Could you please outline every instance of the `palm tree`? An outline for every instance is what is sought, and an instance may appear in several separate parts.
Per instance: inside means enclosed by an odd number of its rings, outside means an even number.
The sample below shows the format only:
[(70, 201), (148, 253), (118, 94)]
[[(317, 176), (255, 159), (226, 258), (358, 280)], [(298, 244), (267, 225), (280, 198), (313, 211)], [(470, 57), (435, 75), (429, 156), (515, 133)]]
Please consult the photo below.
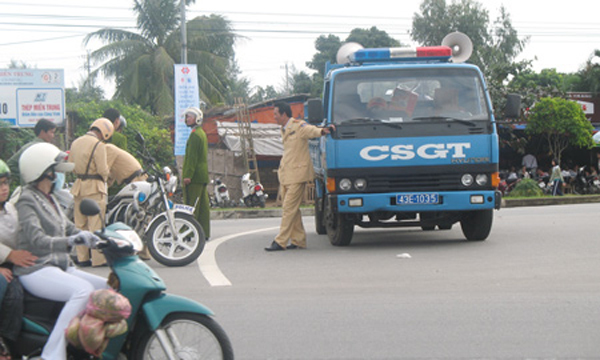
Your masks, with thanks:
[[(181, 38), (179, 5), (172, 0), (135, 0), (133, 9), (137, 14), (137, 33), (116, 28), (105, 28), (89, 34), (84, 39), (85, 44), (95, 38), (107, 44), (91, 53), (90, 58), (100, 65), (91, 75), (95, 77), (101, 73), (117, 82), (115, 97), (130, 103), (139, 105), (158, 115), (172, 114), (174, 105), (173, 94), (173, 65), (179, 62), (181, 57), (180, 48)], [(200, 94), (201, 99), (210, 104), (223, 101), (227, 89), (229, 68), (233, 65), (233, 48), (236, 38), (232, 31), (229, 21), (218, 15), (197, 17), (187, 23), (188, 62), (198, 66)], [(187, 6), (196, 0), (185, 0)]]

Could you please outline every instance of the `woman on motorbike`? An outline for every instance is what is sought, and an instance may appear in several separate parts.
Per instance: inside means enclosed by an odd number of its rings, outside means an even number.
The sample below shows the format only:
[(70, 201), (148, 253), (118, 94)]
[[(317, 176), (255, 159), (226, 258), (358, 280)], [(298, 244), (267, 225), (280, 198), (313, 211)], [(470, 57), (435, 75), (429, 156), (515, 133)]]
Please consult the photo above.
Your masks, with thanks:
[[(21, 286), (17, 279), (13, 275), (12, 269), (14, 265), (25, 266), (31, 266), (37, 258), (27, 251), (20, 250), (16, 250), (18, 227), (18, 223), (17, 212), (14, 206), (8, 202), (10, 190), (10, 169), (4, 161), (0, 160), (0, 360), (10, 360), (11, 358), (9, 350), (4, 340), (5, 338), (15, 340), (21, 325), (21, 318), (23, 309), (21, 296), (15, 296), (22, 293)], [(6, 292), (10, 298), (3, 302)]]
[(19, 166), (22, 181), (25, 185), (17, 203), (17, 207), (20, 227), (18, 238), (18, 248), (29, 251), (38, 257), (34, 265), (29, 267), (16, 267), (15, 272), (25, 289), (35, 296), (55, 301), (66, 302), (43, 350), (41, 358), (47, 360), (65, 360), (67, 356), (66, 347), (65, 331), (71, 319), (80, 313), (85, 307), (90, 294), (96, 289), (107, 288), (106, 279), (80, 270), (74, 267), (69, 255), (71, 248), (76, 245), (85, 245), (93, 248), (98, 237), (87, 231), (81, 231), (65, 216), (52, 193), (53, 183), (57, 178), (56, 173), (72, 171), (74, 164), (66, 162), (66, 154), (50, 143), (41, 143), (30, 146), (20, 157)]

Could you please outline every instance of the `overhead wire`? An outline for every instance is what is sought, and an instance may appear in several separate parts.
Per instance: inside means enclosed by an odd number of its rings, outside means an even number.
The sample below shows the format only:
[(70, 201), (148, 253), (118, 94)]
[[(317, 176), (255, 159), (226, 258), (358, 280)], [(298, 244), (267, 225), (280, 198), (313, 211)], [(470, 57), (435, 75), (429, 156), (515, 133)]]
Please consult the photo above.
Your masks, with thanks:
[[(403, 42), (410, 41), (410, 32), (412, 28), (412, 17), (400, 16), (366, 16), (335, 14), (283, 13), (278, 12), (188, 9), (191, 16), (207, 16), (211, 14), (217, 14), (228, 17), (234, 33), (243, 36), (259, 39), (279, 39), (298, 40), (315, 39), (319, 36), (331, 34), (342, 37), (350, 34), (350, 29), (375, 26), (390, 36)], [(82, 3), (68, 5), (55, 3), (0, 1), (0, 7), (9, 6), (35, 8), (43, 13), (32, 11), (23, 12), (19, 9), (12, 9), (0, 14), (0, 31), (31, 32), (47, 33), (45, 32), (66, 33), (62, 36), (14, 40), (0, 44), (4, 48), (35, 43), (55, 41), (86, 36), (89, 29), (111, 28), (132, 31), (136, 30), (136, 19), (131, 6), (101, 6)], [(595, 23), (534, 21), (518, 22), (513, 21), (512, 25), (517, 30), (520, 37), (530, 36), (535, 38), (536, 42), (571, 43), (589, 43), (600, 37), (600, 25)], [(114, 13), (110, 16), (104, 16), (95, 12), (83, 14), (79, 13), (51, 13), (65, 8), (79, 10), (108, 10)], [(3, 50), (4, 56), (11, 52)], [(305, 21), (311, 18), (318, 21)], [(279, 20), (285, 16), (286, 21)]]

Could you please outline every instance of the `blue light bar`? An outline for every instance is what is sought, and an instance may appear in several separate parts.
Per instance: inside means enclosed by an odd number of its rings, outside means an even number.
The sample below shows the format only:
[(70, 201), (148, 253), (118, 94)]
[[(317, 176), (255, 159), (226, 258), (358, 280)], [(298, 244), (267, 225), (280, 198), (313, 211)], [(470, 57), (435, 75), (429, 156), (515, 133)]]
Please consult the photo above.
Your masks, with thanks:
[(388, 48), (370, 48), (366, 49), (362, 49), (357, 51), (350, 56), (351, 61), (361, 62), (389, 60), (391, 58), (390, 49)]
[(401, 48), (370, 48), (358, 50), (349, 56), (351, 61), (360, 63), (367, 62), (373, 62), (390, 60), (422, 58), (426, 61), (426, 58), (433, 59), (449, 59), (452, 54), (452, 50), (446, 46), (437, 46), (433, 47)]

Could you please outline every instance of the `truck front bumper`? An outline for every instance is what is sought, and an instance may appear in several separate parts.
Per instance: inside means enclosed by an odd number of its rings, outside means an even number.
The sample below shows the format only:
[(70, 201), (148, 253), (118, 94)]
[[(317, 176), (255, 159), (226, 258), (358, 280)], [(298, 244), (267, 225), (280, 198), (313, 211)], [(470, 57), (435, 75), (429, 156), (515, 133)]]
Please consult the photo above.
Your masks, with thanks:
[(409, 203), (401, 204), (397, 203), (398, 196), (407, 195), (413, 195), (416, 193), (387, 193), (365, 194), (356, 193), (352, 194), (338, 194), (331, 197), (337, 205), (338, 213), (367, 213), (380, 211), (399, 212), (426, 212), (430, 211), (434, 212), (445, 211), (466, 211), (490, 209), (500, 209), (501, 197), (500, 191), (488, 190), (486, 191), (472, 191), (434, 192), (417, 193), (420, 195), (430, 195), (435, 194), (438, 198), (438, 202), (434, 204)]

